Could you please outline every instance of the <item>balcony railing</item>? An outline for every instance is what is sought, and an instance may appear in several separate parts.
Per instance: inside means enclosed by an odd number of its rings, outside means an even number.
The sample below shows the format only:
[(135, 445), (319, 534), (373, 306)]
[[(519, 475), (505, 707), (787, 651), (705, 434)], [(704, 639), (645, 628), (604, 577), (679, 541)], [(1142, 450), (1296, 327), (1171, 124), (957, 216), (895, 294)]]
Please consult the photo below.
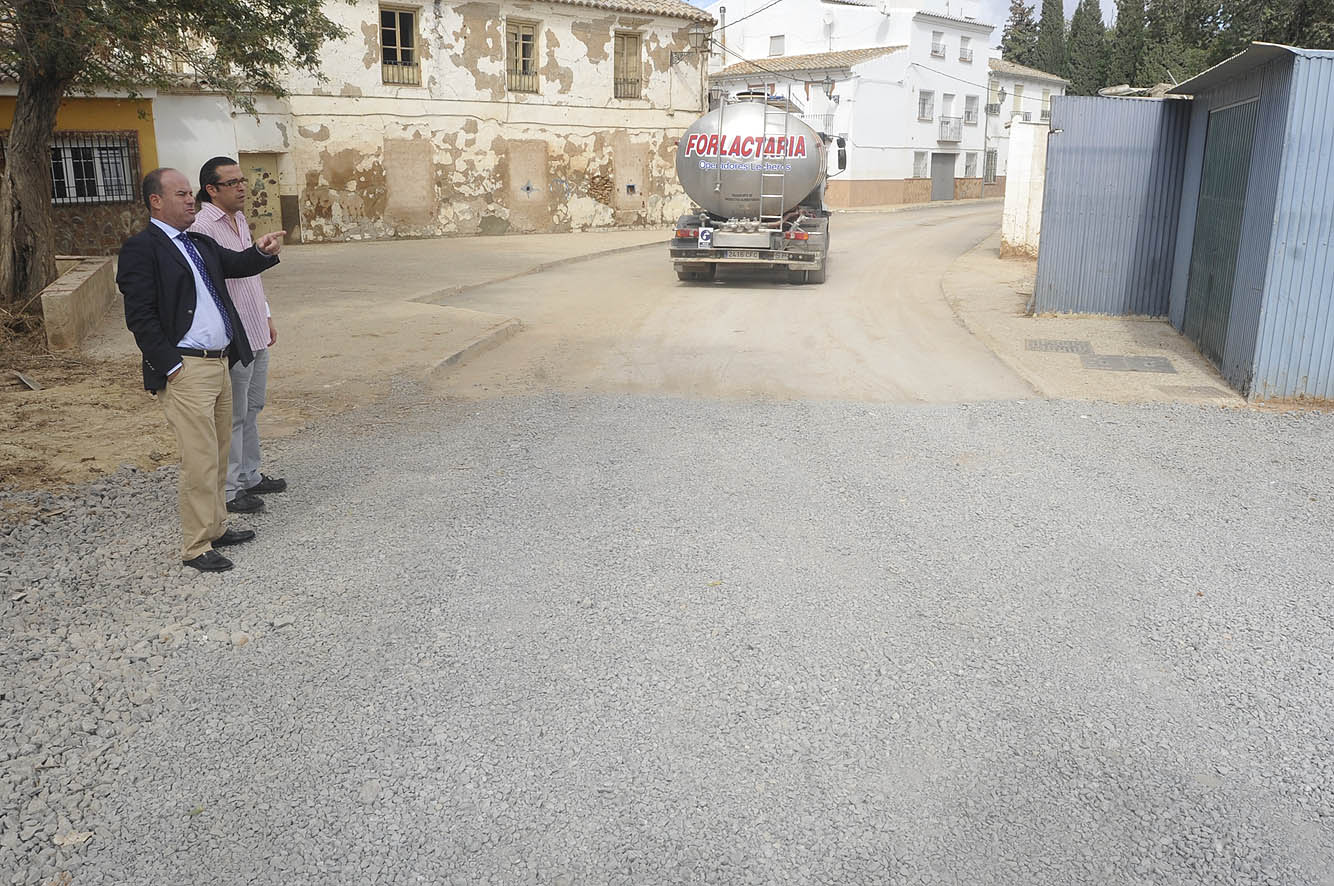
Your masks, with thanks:
[(940, 121), (939, 135), (938, 140), (944, 142), (960, 142), (962, 139), (962, 118), (958, 117), (949, 117), (941, 116)]
[(415, 62), (409, 63), (382, 61), (382, 82), (388, 84), (421, 85), (421, 74), (419, 64)]
[(818, 132), (827, 134), (831, 132), (834, 119), (833, 112), (824, 114), (805, 114), (802, 118), (804, 122)]
[(963, 121), (965, 125), (976, 125), (978, 122), (978, 117), (976, 107), (965, 109), (964, 114)]
[(539, 75), (535, 72), (531, 73), (523, 73), (515, 71), (507, 71), (507, 89), (511, 92), (521, 92), (534, 93), (538, 92), (538, 79)]
[(1049, 108), (1041, 109), (1040, 115), (1040, 119), (1044, 121), (1049, 121), (1051, 116), (1051, 111)]
[(985, 105), (985, 113), (989, 116), (998, 116), (1000, 112), (1000, 103), (989, 103)]
[(970, 63), (973, 61), (973, 50), (970, 48), (961, 48), (959, 51), (959, 61)]
[(946, 47), (944, 43), (933, 43), (931, 46), (931, 56), (940, 58), (944, 58), (946, 55)]
[(614, 81), (614, 96), (618, 99), (636, 99), (641, 97), (642, 81), (638, 78), (616, 78)]

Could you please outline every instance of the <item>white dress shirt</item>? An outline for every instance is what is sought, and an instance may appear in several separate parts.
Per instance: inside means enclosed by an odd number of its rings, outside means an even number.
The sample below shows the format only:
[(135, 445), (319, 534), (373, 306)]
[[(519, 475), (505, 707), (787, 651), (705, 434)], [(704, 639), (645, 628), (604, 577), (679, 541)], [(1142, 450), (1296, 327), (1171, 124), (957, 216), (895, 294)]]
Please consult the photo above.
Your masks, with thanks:
[[(169, 237), (184, 259), (194, 278), (196, 294), (196, 305), (192, 323), (185, 335), (176, 345), (181, 348), (208, 350), (219, 350), (228, 346), (230, 341), (218, 307), (209, 292), (208, 286), (183, 243), (178, 239), (182, 232), (154, 217), (151, 222), (158, 226)], [(179, 364), (167, 373), (170, 374), (180, 367)]]

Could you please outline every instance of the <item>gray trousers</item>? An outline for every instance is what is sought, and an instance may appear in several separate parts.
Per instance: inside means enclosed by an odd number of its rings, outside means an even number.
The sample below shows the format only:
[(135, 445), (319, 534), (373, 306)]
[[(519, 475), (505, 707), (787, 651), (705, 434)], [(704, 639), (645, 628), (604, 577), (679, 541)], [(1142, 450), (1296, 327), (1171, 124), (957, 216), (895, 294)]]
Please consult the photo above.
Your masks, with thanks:
[(241, 491), (260, 482), (260, 443), (257, 426), (257, 418), (265, 403), (269, 358), (269, 349), (256, 350), (254, 361), (247, 367), (238, 363), (231, 368), (232, 406), (231, 441), (226, 477), (226, 499), (231, 500)]

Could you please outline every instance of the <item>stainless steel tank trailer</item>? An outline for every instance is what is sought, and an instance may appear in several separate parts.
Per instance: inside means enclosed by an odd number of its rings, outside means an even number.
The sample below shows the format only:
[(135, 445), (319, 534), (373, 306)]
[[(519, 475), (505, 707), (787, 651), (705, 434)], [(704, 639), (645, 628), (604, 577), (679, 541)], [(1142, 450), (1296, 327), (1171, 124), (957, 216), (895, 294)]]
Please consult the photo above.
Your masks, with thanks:
[[(845, 141), (816, 131), (791, 112), (792, 104), (782, 96), (741, 94), (698, 119), (686, 132), (677, 147), (676, 170), (682, 187), (696, 207), (678, 220), (669, 252), (679, 279), (686, 281), (712, 281), (719, 265), (784, 268), (791, 283), (824, 283), (828, 264), (830, 215), (824, 201), (826, 178), (847, 168)], [(832, 174), (828, 169), (830, 146), (836, 147), (837, 167)]]

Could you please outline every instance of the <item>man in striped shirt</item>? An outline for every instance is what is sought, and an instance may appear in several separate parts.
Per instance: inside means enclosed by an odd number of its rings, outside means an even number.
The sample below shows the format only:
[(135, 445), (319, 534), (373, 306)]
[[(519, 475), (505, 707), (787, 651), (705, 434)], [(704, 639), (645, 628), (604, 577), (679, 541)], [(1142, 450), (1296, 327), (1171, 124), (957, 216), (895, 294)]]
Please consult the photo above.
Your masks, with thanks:
[[(225, 494), (227, 511), (237, 513), (252, 513), (264, 509), (260, 494), (285, 492), (287, 481), (260, 473), (260, 444), (257, 427), (257, 418), (265, 403), (270, 348), (276, 341), (277, 335), (259, 276), (226, 280), (229, 293), (240, 317), (255, 360), (248, 365), (234, 364), (231, 369), (232, 401), (232, 425)], [(196, 219), (190, 230), (205, 234), (227, 249), (242, 251), (253, 245), (248, 223), (242, 211), (248, 197), (247, 184), (236, 159), (215, 156), (201, 167)]]

